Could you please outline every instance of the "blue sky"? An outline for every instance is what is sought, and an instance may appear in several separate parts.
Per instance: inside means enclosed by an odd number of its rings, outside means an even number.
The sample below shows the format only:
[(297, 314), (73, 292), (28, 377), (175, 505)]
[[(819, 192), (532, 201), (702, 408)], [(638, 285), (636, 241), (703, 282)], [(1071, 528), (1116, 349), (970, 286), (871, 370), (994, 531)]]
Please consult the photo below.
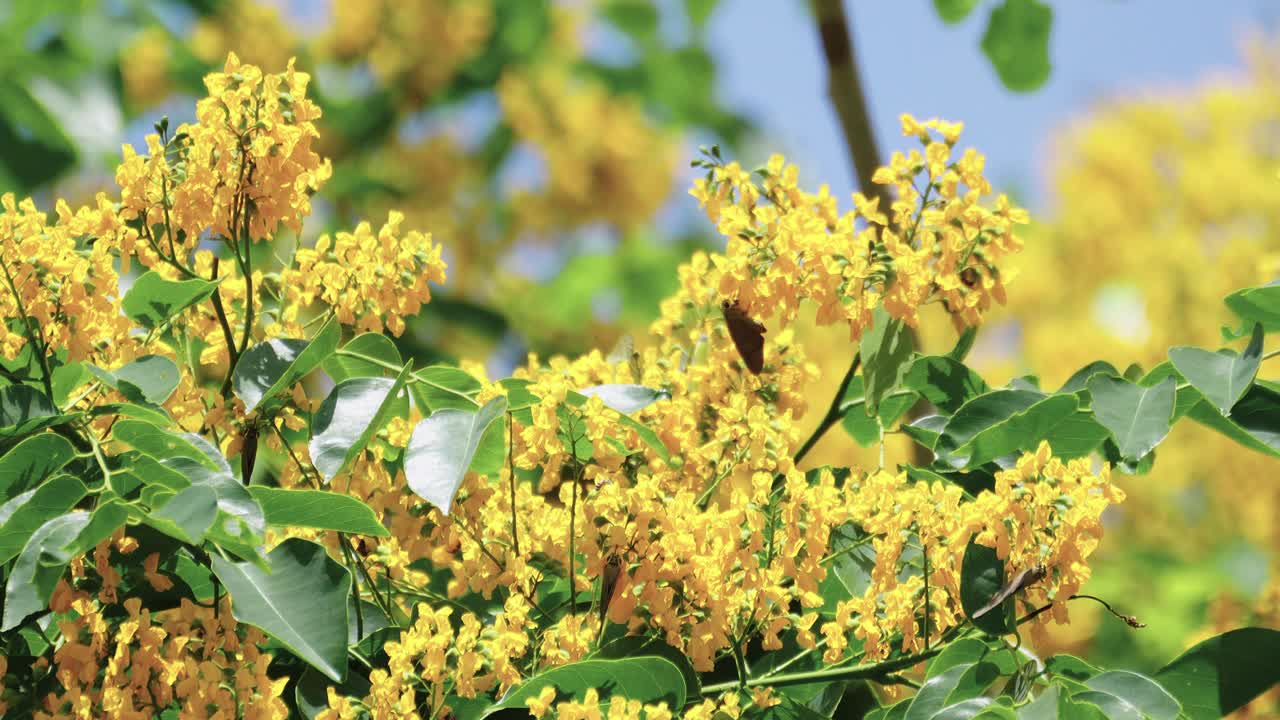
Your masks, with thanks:
[[(1251, 33), (1272, 32), (1280, 25), (1280, 4), (1266, 0), (1234, 0), (1213, 3), (1170, 0), (1052, 0), (1054, 16), (1050, 54), (1053, 69), (1049, 83), (1033, 93), (1015, 94), (1004, 89), (979, 47), (988, 11), (997, 2), (986, 0), (962, 23), (947, 27), (935, 14), (931, 0), (846, 0), (881, 152), (904, 146), (897, 118), (903, 112), (966, 122), (962, 146), (974, 146), (988, 155), (988, 174), (998, 188), (1015, 188), (1031, 209), (1044, 209), (1050, 199), (1046, 173), (1054, 131), (1104, 100), (1191, 87), (1212, 78), (1243, 73), (1242, 40)], [(709, 43), (718, 61), (722, 102), (747, 112), (761, 129), (761, 146), (749, 148), (743, 164), (758, 164), (771, 151), (781, 151), (800, 166), (805, 186), (828, 181), (837, 197), (845, 198), (855, 188), (835, 119), (826, 100), (825, 69), (818, 40), (804, 0), (721, 0), (709, 24)]]

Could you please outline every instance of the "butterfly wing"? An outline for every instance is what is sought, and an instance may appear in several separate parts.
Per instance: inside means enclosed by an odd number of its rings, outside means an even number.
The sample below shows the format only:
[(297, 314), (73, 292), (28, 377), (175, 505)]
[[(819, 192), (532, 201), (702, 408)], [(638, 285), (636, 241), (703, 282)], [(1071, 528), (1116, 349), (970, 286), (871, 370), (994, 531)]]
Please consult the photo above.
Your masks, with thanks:
[(735, 302), (724, 301), (721, 306), (731, 338), (744, 363), (753, 374), (759, 374), (763, 369), (763, 355), (765, 326), (753, 319)]

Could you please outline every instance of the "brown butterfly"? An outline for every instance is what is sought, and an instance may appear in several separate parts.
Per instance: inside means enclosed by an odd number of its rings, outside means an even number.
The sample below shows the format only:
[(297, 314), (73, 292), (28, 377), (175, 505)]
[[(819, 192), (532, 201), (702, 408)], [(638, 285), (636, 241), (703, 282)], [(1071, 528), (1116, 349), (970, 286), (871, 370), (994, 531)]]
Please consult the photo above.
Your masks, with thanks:
[(1042, 565), (1035, 565), (1021, 571), (1016, 575), (1003, 587), (983, 606), (973, 613), (971, 617), (975, 620), (1002, 604), (1005, 600), (1020, 590), (1029, 586), (1043, 579), (1047, 573), (1047, 568)]
[(763, 353), (765, 326), (753, 319), (735, 301), (723, 300), (721, 307), (731, 338), (747, 368), (755, 375), (763, 371)]

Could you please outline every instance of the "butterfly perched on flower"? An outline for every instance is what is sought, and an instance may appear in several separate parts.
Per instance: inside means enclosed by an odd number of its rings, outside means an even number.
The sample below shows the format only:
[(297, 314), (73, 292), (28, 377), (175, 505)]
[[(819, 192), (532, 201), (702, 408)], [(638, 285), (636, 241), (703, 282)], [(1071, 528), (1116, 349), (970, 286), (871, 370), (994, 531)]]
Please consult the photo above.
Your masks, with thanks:
[(730, 336), (746, 367), (755, 375), (763, 371), (763, 355), (765, 326), (748, 315), (736, 301), (723, 300), (721, 307)]

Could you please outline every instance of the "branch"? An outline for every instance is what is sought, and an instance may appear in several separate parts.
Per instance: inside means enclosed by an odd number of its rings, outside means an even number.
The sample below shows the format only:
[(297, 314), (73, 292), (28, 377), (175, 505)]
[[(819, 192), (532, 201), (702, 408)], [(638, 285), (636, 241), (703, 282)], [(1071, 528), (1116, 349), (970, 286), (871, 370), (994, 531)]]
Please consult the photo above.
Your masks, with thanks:
[(861, 362), (860, 353), (856, 353), (834, 396), (825, 416), (814, 431), (796, 453), (794, 457), (794, 463), (798, 464), (812, 449), (831, 426), (840, 421), (845, 412), (842, 408), (843, 400), (852, 379), (857, 372)]

